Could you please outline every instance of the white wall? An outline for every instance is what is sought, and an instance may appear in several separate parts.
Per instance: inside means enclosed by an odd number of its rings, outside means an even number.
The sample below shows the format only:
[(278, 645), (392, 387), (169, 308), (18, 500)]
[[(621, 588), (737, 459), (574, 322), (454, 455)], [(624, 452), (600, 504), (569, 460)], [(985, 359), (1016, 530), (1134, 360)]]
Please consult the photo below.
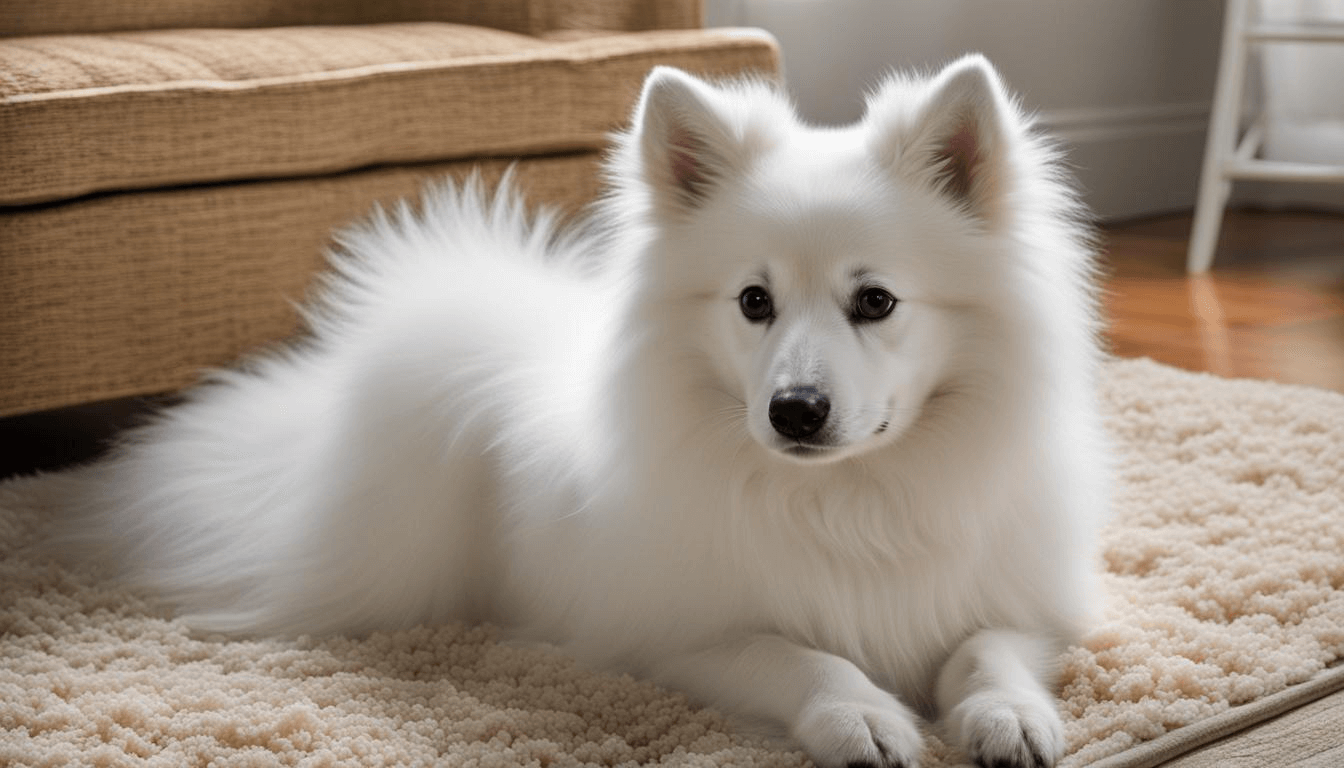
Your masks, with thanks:
[(706, 0), (709, 25), (761, 26), (774, 34), (782, 45), (787, 80), (805, 118), (821, 123), (844, 123), (860, 117), (863, 92), (890, 68), (929, 68), (967, 51), (981, 51), (991, 58), (1028, 108), (1038, 112), (1042, 126), (1063, 139), (1090, 206), (1105, 218), (1121, 218), (1192, 207), (1194, 201), (1221, 36), (1222, 0)]

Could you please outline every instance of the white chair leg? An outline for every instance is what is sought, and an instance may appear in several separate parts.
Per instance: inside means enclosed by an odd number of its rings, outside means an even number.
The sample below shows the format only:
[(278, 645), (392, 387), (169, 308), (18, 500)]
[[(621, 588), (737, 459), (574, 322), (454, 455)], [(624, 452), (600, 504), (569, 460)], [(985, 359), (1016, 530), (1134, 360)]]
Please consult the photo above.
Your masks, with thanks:
[(1187, 261), (1187, 272), (1201, 273), (1210, 269), (1216, 248), (1225, 205), (1232, 186), (1224, 171), (1235, 152), (1247, 63), (1247, 46), (1244, 31), (1250, 20), (1250, 0), (1229, 0), (1225, 9), (1224, 28), (1217, 83), (1206, 142), (1203, 165)]
[(1230, 193), (1231, 183), (1222, 177), (1220, 170), (1215, 167), (1212, 172), (1206, 169), (1202, 178), (1193, 221), (1187, 258), (1187, 272), (1191, 274), (1203, 273), (1210, 269), (1218, 241), (1226, 201)]

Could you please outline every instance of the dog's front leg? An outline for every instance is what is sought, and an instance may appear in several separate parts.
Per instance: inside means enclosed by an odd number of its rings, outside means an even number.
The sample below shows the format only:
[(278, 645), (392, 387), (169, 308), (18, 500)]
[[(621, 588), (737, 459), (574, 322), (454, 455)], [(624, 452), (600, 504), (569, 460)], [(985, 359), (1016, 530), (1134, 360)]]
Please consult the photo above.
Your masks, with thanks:
[(660, 682), (682, 689), (693, 696), (737, 713), (782, 722), (819, 766), (871, 766), (875, 768), (915, 768), (922, 744), (913, 713), (892, 695), (880, 689), (853, 663), (836, 655), (808, 648), (774, 635), (754, 635), (672, 658), (660, 665), (657, 676)]
[(1063, 730), (1053, 696), (1044, 682), (1049, 676), (1050, 661), (1054, 653), (1053, 643), (1043, 638), (1009, 630), (983, 630), (971, 636), (953, 653), (940, 672), (937, 688), (937, 703), (950, 737), (978, 765), (1011, 768), (1049, 768), (1062, 756), (1064, 749)]

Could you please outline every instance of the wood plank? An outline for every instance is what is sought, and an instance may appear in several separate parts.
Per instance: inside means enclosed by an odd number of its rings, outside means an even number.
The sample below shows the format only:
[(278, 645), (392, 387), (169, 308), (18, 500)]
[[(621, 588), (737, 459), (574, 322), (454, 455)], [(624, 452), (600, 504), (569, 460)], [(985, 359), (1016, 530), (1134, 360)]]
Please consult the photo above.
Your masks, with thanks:
[(1213, 271), (1205, 275), (1189, 276), (1183, 270), (1191, 217), (1187, 214), (1112, 225), (1104, 230), (1106, 278), (1104, 304), (1108, 319), (1107, 339), (1114, 354), (1125, 357), (1148, 356), (1165, 363), (1224, 376), (1259, 378), (1344, 391), (1344, 217), (1338, 214), (1233, 212), (1227, 214)]

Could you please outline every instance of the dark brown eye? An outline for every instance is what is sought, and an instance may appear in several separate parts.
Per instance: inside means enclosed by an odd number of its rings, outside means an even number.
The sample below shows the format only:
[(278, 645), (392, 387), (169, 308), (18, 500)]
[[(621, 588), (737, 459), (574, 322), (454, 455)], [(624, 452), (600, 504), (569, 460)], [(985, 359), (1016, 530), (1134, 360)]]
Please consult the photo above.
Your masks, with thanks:
[(751, 286), (744, 289), (739, 296), (739, 305), (743, 315), (748, 319), (754, 322), (769, 320), (773, 315), (773, 307), (771, 299), (765, 289), (758, 286)]
[(862, 290), (855, 298), (854, 314), (857, 319), (868, 321), (882, 319), (889, 315), (893, 310), (897, 302), (896, 298), (883, 289), (874, 287)]

